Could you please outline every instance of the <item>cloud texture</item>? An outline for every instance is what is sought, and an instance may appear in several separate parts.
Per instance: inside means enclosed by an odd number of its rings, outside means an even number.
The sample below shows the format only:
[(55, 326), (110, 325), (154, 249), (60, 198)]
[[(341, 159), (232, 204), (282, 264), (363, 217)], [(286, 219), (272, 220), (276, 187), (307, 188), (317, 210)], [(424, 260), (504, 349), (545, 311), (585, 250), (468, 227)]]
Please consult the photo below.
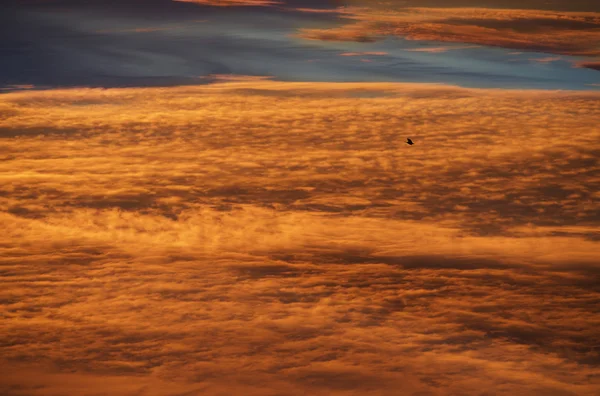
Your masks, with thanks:
[(375, 8), (361, 7), (349, 7), (340, 9), (340, 14), (354, 21), (339, 27), (323, 29), (301, 29), (300, 36), (309, 39), (345, 41), (372, 42), (383, 36), (398, 36), (413, 40), (471, 43), (475, 44), (579, 56), (600, 56), (600, 12), (564, 12), (548, 10), (500, 9), (488, 8), (406, 8), (402, 7), (386, 9), (380, 6)]
[[(0, 224), (1, 315), (0, 392), (4, 395), (219, 395), (223, 394), (288, 395), (596, 395), (600, 389), (599, 279), (600, 97), (597, 93), (472, 90), (439, 85), (287, 83), (253, 79), (191, 87), (131, 89), (80, 89), (8, 93), (0, 95)], [(416, 142), (411, 148), (403, 143), (408, 136)]]

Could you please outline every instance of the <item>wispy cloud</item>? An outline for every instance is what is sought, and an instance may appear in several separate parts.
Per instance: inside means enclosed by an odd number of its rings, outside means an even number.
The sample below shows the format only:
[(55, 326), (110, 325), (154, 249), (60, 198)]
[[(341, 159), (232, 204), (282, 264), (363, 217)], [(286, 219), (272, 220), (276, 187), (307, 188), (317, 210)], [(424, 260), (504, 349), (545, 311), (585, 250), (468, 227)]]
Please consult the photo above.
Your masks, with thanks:
[(452, 50), (466, 49), (473, 48), (477, 48), (480, 46), (441, 46), (439, 47), (426, 47), (416, 48), (406, 49), (406, 51), (413, 52), (418, 52), (437, 53), (441, 53), (446, 52)]
[(387, 52), (379, 51), (373, 51), (371, 52), (346, 52), (340, 53), (340, 56), (385, 56), (389, 54)]
[(370, 42), (385, 36), (400, 36), (412, 40), (420, 40), (471, 43), (482, 45), (495, 46), (568, 55), (597, 56), (600, 52), (597, 44), (600, 40), (600, 14), (592, 12), (567, 12), (531, 10), (473, 8), (406, 8), (399, 10), (386, 10), (363, 7), (346, 7), (343, 16), (352, 20), (343, 26), (327, 29), (302, 29), (298, 34), (306, 39)]
[(283, 1), (271, 0), (173, 0), (176, 1), (182, 2), (197, 3), (203, 5), (207, 5), (220, 7), (243, 6), (269, 6), (283, 4)]
[(583, 61), (576, 63), (576, 67), (588, 68), (591, 69), (600, 70), (600, 60), (591, 60), (587, 61)]
[(562, 60), (564, 58), (559, 57), (555, 57), (554, 56), (550, 57), (533, 58), (529, 58), (530, 61), (541, 63), (550, 63)]
[(35, 88), (35, 85), (29, 84), (14, 84), (4, 87), (0, 88), (0, 90), (4, 90), (8, 91), (13, 90), (26, 90)]
[(343, 12), (343, 8), (292, 8), (291, 10), (308, 13), (325, 14), (338, 14), (342, 12)]

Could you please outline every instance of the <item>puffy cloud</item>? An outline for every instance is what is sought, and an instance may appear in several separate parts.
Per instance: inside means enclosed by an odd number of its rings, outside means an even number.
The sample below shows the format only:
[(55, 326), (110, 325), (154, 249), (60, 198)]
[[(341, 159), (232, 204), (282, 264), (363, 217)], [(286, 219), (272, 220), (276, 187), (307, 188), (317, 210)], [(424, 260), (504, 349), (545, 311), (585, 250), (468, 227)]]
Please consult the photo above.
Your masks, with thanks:
[[(355, 394), (480, 395), (483, 388), (497, 394), (595, 395), (599, 391), (599, 354), (598, 223), (600, 94), (594, 93), (460, 89), (443, 85), (287, 83), (255, 79), (222, 79), (221, 83), (195, 87), (131, 89), (83, 89), (11, 92), (0, 96), (0, 135), (3, 141), (0, 168), (0, 256), (2, 283), (0, 394), (13, 395), (96, 394), (98, 389), (115, 395), (224, 394), (350, 395)], [(407, 136), (416, 141), (413, 147), (403, 143)]]

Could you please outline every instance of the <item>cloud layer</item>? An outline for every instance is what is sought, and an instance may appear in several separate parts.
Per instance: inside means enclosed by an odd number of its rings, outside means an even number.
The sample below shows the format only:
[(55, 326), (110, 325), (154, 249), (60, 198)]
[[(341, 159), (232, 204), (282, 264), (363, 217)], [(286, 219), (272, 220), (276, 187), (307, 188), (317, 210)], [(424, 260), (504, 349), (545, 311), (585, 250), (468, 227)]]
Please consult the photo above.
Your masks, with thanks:
[[(0, 215), (1, 313), (0, 394), (11, 395), (108, 394), (117, 395), (249, 394), (262, 395), (396, 395), (596, 395), (600, 389), (599, 281), (600, 145), (600, 94), (590, 93), (461, 89), (442, 85), (290, 83), (226, 79), (221, 83), (198, 87), (135, 89), (81, 89), (8, 93), (0, 95)], [(408, 136), (417, 143), (411, 147), (403, 143)]]

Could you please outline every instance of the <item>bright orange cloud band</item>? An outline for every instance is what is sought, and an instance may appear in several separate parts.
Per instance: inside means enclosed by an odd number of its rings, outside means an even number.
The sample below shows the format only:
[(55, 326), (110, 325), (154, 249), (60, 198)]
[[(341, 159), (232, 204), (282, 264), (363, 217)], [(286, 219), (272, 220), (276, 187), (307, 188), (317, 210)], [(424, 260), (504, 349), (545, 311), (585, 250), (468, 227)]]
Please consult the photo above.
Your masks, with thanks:
[(197, 87), (126, 89), (81, 89), (17, 92), (0, 94), (0, 281), (0, 335), (0, 393), (9, 395), (167, 394), (322, 395), (480, 395), (483, 390), (496, 394), (596, 396), (600, 390), (598, 312), (600, 177), (600, 93), (478, 90), (436, 85), (295, 83), (226, 79), (221, 83)]

